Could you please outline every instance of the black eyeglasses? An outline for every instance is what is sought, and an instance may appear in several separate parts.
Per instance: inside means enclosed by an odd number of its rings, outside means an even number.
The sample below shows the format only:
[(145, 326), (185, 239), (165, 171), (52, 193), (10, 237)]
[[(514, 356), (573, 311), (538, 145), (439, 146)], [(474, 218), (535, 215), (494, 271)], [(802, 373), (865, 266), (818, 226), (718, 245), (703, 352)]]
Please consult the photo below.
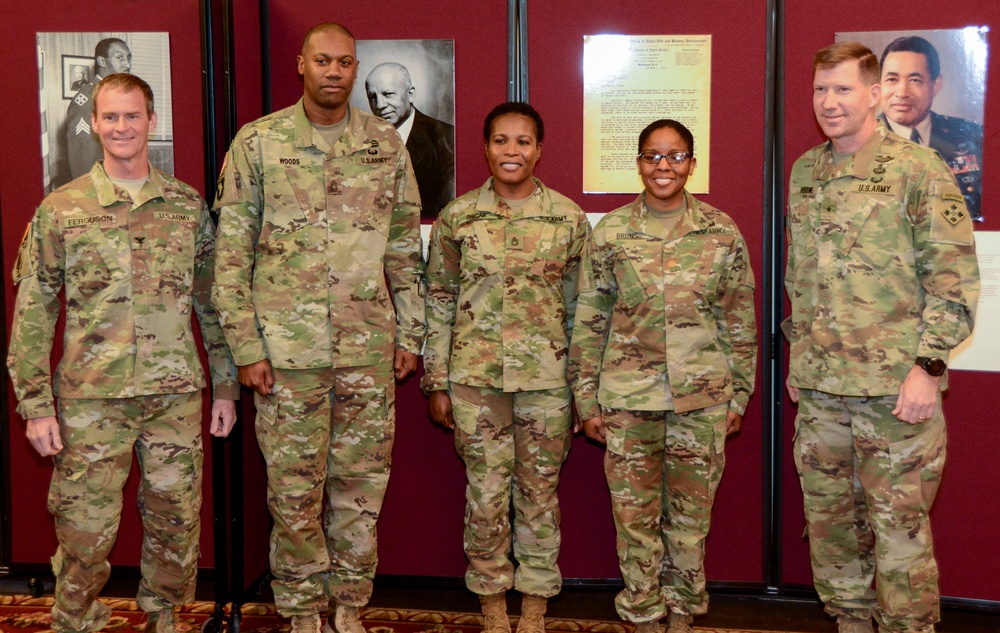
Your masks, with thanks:
[(657, 165), (661, 159), (666, 159), (668, 163), (675, 164), (680, 164), (687, 160), (692, 155), (687, 152), (673, 152), (666, 154), (661, 154), (651, 151), (639, 153), (638, 158), (648, 164)]

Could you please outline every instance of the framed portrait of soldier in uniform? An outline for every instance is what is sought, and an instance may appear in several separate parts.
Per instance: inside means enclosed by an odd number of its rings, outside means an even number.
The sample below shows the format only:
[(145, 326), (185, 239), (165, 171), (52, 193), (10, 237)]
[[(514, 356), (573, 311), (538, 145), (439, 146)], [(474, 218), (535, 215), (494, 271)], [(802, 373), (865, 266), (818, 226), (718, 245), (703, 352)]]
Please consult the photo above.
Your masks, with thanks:
[(936, 150), (949, 166), (965, 198), (968, 210), (975, 220), (982, 222), (984, 215), (982, 172), (987, 60), (988, 48), (986, 38), (988, 27), (971, 26), (957, 29), (836, 33), (836, 41), (856, 41), (868, 46), (879, 59), (881, 68), (881, 94), (879, 120), (896, 134)]
[(169, 42), (169, 34), (165, 32), (110, 32), (40, 32), (36, 34), (40, 115), (42, 120), (41, 147), (44, 192), (48, 193), (88, 172), (104, 156), (100, 144), (91, 132), (92, 92), (100, 79), (110, 74), (121, 72), (137, 75), (149, 84), (154, 94), (157, 125), (149, 139), (149, 157), (152, 164), (162, 171), (172, 174), (174, 170), (172, 108)]
[(62, 98), (65, 100), (73, 99), (77, 92), (85, 85), (90, 82), (93, 62), (93, 57), (83, 57), (71, 55), (62, 55), (61, 61), (62, 71)]
[(350, 98), (351, 105), (380, 117), (393, 124), (401, 136), (410, 155), (421, 198), (423, 223), (432, 223), (444, 206), (455, 198), (455, 103), (454, 40), (359, 40), (356, 44), (359, 63), (356, 87)]

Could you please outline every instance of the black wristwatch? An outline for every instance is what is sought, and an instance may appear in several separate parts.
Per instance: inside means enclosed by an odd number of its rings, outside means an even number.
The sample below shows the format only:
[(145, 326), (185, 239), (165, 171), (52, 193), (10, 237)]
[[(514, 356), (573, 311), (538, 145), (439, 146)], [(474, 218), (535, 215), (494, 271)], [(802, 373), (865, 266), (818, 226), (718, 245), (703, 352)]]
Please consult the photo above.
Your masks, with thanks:
[(915, 360), (915, 364), (920, 367), (930, 375), (935, 377), (943, 375), (947, 367), (946, 363), (941, 359), (937, 357), (917, 357)]

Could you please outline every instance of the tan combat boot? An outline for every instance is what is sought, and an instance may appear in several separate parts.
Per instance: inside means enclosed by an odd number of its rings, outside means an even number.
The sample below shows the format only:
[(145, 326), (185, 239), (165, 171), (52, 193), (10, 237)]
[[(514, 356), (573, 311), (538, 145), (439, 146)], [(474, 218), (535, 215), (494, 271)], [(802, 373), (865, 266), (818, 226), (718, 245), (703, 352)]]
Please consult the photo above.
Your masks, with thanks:
[(175, 620), (173, 609), (166, 609), (156, 612), (152, 612), (148, 614), (146, 623), (144, 633), (175, 633)]
[(359, 608), (355, 606), (337, 605), (334, 610), (333, 614), (327, 618), (323, 628), (323, 633), (367, 633), (361, 622)]
[(521, 613), (515, 633), (545, 633), (545, 623), (544, 616), (546, 612), (547, 604), (547, 599), (542, 597), (523, 594), (522, 599)]
[(661, 633), (659, 621), (653, 621), (651, 622), (637, 623), (635, 627), (635, 633)]
[(875, 633), (870, 619), (856, 619), (842, 616), (838, 618), (838, 633)]
[(322, 625), (321, 619), (319, 613), (315, 613), (307, 615), (293, 616), (291, 619), (291, 633), (320, 633)]
[(484, 618), (484, 624), (483, 633), (511, 633), (510, 623), (507, 615), (506, 608), (505, 591), (500, 593), (486, 596), (482, 595), (479, 597)]
[(686, 614), (680, 614), (671, 612), (669, 615), (668, 625), (665, 633), (692, 633), (693, 629), (692, 624), (693, 620), (693, 616)]

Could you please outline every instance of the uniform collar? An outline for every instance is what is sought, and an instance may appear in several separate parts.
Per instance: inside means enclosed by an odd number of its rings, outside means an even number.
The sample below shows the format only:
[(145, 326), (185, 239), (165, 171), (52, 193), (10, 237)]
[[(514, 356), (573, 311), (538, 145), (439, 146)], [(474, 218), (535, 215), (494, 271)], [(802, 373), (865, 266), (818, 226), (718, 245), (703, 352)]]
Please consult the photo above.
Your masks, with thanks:
[[(546, 202), (550, 196), (547, 189), (539, 179), (533, 178), (536, 188), (530, 197), (534, 199), (513, 213), (517, 216), (543, 215), (543, 209), (548, 209), (550, 205)], [(476, 211), (486, 211), (495, 212), (501, 198), (493, 191), (493, 177), (490, 177), (480, 189), (479, 195), (476, 206)]]
[(701, 204), (684, 188), (683, 193), (687, 208), (674, 227), (668, 234), (662, 223), (647, 212), (643, 193), (639, 194), (632, 204), (631, 212), (630, 227), (634, 232), (653, 236), (664, 241), (671, 241), (692, 232), (712, 226), (713, 222), (702, 213)]
[(135, 207), (139, 206), (150, 200), (157, 198), (164, 198), (165, 184), (161, 173), (149, 164), (149, 175), (140, 192), (137, 200), (133, 201), (124, 189), (116, 188), (104, 169), (103, 160), (95, 162), (90, 172), (90, 176), (94, 185), (98, 202), (103, 207), (108, 207), (119, 202), (132, 202)]
[[(359, 148), (368, 146), (371, 141), (364, 128), (361, 111), (348, 104), (349, 114), (349, 121), (340, 139), (334, 145), (329, 155), (336, 156), (342, 156), (355, 151)], [(294, 106), (294, 147), (299, 148), (315, 148), (319, 147), (313, 139), (314, 129), (306, 115), (302, 97)]]
[(813, 180), (820, 181), (826, 181), (846, 176), (850, 176), (860, 179), (867, 179), (875, 157), (883, 141), (890, 132), (882, 121), (878, 120), (875, 129), (860, 149), (850, 156), (841, 168), (837, 168), (834, 161), (832, 141), (828, 141), (823, 147), (813, 169)]

